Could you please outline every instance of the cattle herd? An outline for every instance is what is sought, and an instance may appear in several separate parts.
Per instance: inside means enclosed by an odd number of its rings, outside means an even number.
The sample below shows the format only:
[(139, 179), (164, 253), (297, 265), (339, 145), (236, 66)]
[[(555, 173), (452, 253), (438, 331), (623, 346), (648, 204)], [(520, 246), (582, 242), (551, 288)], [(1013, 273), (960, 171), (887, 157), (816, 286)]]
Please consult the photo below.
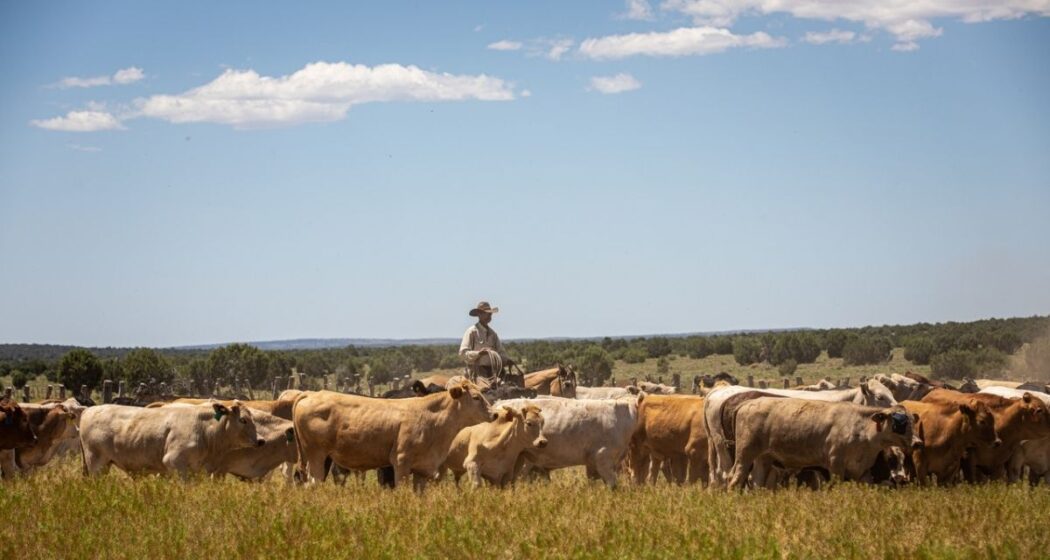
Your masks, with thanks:
[(678, 395), (673, 387), (649, 383), (620, 387), (582, 387), (569, 369), (555, 368), (525, 375), (520, 384), (498, 384), (437, 375), (417, 381), (410, 389), (376, 397), (327, 391), (286, 391), (273, 400), (177, 399), (141, 407), (117, 405), (81, 406), (75, 399), (28, 405), (0, 399), (0, 470), (5, 478), (28, 475), (61, 454), (81, 454), (85, 476), (103, 475), (112, 465), (133, 476), (151, 474), (232, 476), (258, 481), (277, 471), (291, 483), (315, 484), (377, 469), (380, 482), (393, 486), (412, 484), (418, 492), (431, 482), (485, 484), (501, 487), (526, 478), (548, 478), (553, 470), (583, 466), (588, 477), (614, 487), (626, 477), (640, 484), (661, 479), (733, 489), (803, 484), (815, 487), (835, 479), (889, 485), (974, 483), (990, 480), (1050, 482), (1050, 396), (1045, 385), (977, 381), (965, 392), (913, 375), (878, 375), (851, 388), (817, 386), (794, 390), (741, 387), (727, 375), (694, 394)]

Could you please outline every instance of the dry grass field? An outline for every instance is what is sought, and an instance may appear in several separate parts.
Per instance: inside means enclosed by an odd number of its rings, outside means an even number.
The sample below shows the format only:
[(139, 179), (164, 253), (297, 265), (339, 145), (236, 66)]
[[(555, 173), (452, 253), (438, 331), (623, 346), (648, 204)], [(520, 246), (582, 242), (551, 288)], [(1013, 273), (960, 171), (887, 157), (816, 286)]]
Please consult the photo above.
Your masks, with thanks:
[(552, 483), (525, 483), (507, 491), (458, 489), (449, 482), (433, 485), (422, 497), (407, 490), (381, 490), (373, 480), (307, 488), (287, 486), (277, 479), (254, 485), (231, 479), (182, 481), (154, 476), (132, 479), (116, 471), (97, 479), (83, 479), (77, 463), (66, 459), (31, 478), (5, 483), (0, 489), (0, 557), (9, 558), (703, 558), (1037, 558), (1050, 556), (1050, 488), (995, 485), (941, 489), (889, 489), (843, 484), (818, 492), (799, 490), (727, 493), (666, 485), (639, 487), (626, 485), (614, 491), (586, 481), (578, 471), (559, 471)]

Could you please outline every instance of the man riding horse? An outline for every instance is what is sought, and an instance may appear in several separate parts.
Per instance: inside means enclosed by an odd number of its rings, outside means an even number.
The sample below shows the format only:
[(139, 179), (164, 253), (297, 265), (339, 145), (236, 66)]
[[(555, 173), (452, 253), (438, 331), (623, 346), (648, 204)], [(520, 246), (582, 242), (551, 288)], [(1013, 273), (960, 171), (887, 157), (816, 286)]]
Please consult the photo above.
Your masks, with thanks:
[(474, 308), (469, 311), (470, 316), (477, 317), (478, 321), (467, 329), (463, 336), (459, 353), (466, 363), (467, 375), (471, 380), (475, 380), (479, 377), (492, 380), (503, 379), (514, 363), (506, 354), (499, 336), (490, 326), (493, 315), (499, 311), (499, 307), (492, 307), (487, 301), (482, 301)]

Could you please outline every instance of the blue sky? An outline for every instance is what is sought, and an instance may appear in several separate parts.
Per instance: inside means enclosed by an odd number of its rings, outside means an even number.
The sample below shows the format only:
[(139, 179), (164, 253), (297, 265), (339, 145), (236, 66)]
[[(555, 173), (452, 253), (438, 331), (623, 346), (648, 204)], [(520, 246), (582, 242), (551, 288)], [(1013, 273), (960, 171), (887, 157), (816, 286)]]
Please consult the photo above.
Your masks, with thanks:
[(786, 0), (773, 12), (758, 0), (633, 2), (340, 3), (302, 6), (284, 3), (4, 2), (0, 11), (0, 341), (155, 346), (300, 337), (457, 337), (470, 321), (465, 312), (481, 298), (504, 309), (494, 324), (505, 337), (582, 336), (808, 326), (819, 327), (954, 320), (1050, 313), (1050, 71), (1050, 2), (835, 2)]

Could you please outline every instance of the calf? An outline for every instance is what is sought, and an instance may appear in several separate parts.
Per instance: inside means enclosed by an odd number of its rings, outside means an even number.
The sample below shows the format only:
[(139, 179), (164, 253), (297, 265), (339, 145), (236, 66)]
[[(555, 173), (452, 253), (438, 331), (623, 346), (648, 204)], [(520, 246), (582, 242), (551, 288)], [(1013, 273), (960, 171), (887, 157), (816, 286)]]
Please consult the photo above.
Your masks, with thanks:
[(549, 442), (545, 448), (526, 449), (522, 454), (524, 463), (543, 472), (574, 466), (585, 466), (589, 477), (600, 478), (611, 488), (617, 485), (617, 469), (627, 452), (629, 444), (637, 422), (637, 402), (621, 399), (597, 400), (584, 400), (550, 397), (532, 400), (518, 399), (498, 402), (498, 404), (518, 408), (533, 404), (541, 410), (544, 418), (544, 434)]
[(128, 473), (177, 473), (183, 477), (192, 472), (213, 472), (218, 457), (232, 449), (261, 446), (266, 442), (258, 438), (251, 411), (235, 400), (235, 405), (228, 407), (220, 402), (208, 405), (143, 408), (119, 405), (104, 405), (91, 407), (82, 414), (80, 431), (85, 475), (96, 475), (105, 471), (111, 464)]
[(670, 475), (676, 483), (701, 481), (706, 484), (708, 477), (708, 441), (704, 426), (703, 397), (648, 395), (643, 393), (638, 400), (638, 421), (630, 444), (631, 462), (636, 483), (644, 483), (647, 474), (655, 484), (664, 462), (670, 465)]
[(474, 486), (480, 486), (482, 479), (501, 487), (513, 481), (515, 466), (521, 453), (532, 446), (541, 449), (547, 445), (547, 440), (542, 433), (544, 420), (540, 409), (533, 405), (526, 405), (522, 409), (506, 406), (498, 408), (492, 421), (468, 427), (461, 430), (452, 443), (443, 467), (452, 471), (457, 485), (465, 472), (469, 475)]
[(833, 476), (843, 480), (864, 480), (880, 452), (891, 447), (910, 447), (913, 442), (913, 419), (900, 407), (885, 409), (840, 402), (831, 402), (763, 397), (749, 401), (740, 406), (736, 419), (736, 458), (729, 484), (731, 488), (742, 488), (754, 468), (755, 485), (766, 484), (765, 476), (773, 466), (789, 469), (824, 468)]
[(284, 473), (287, 483), (292, 480), (293, 467), (298, 458), (292, 421), (288, 420), (260, 411), (256, 411), (251, 414), (256, 427), (258, 438), (264, 443), (260, 446), (237, 448), (225, 452), (209, 465), (208, 471), (218, 474), (231, 474), (243, 480), (261, 480), (277, 467), (285, 465)]
[(932, 403), (909, 401), (902, 403), (908, 412), (918, 416), (918, 434), (923, 443), (922, 447), (912, 450), (911, 457), (914, 470), (914, 478), (921, 484), (927, 484), (930, 475), (935, 475), (938, 485), (946, 485), (956, 480), (964, 454), (975, 446), (981, 445), (1000, 446), (1001, 442), (996, 433), (994, 417), (988, 407), (978, 399), (972, 398), (965, 402), (955, 403)]

